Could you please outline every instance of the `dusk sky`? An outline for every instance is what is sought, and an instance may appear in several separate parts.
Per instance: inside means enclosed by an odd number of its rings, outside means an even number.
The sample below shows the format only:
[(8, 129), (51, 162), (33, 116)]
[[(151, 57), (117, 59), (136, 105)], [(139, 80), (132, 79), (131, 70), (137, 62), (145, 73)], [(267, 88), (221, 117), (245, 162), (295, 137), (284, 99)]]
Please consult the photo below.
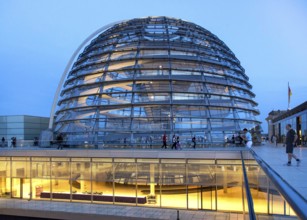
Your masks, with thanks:
[(253, 86), (252, 90), (256, 95), (255, 101), (259, 103), (258, 109), (262, 112), (258, 119), (263, 122), (262, 127), (266, 134), (267, 126), (265, 119), (270, 111), (279, 109), (284, 110), (288, 108), (288, 81), (292, 91), (290, 109), (307, 100), (307, 0), (217, 0), (213, 1), (201, 0), (109, 0), (4, 0), (0, 3), (0, 69), (1, 73), (0, 96), (0, 115), (28, 115), (49, 117), (54, 96), (62, 74), (72, 54), (89, 35), (101, 27), (116, 21), (149, 16), (166, 16), (178, 18), (198, 24), (213, 33), (229, 47), (240, 61), (250, 79), (248, 80)]

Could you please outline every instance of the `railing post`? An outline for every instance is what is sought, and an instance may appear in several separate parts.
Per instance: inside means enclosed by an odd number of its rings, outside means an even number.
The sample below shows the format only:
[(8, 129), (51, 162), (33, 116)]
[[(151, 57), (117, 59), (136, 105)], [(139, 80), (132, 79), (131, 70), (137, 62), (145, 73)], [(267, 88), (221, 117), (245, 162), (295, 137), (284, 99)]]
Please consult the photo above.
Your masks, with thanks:
[(256, 216), (255, 214), (253, 202), (249, 186), (248, 181), (247, 175), (246, 172), (244, 160), (242, 150), (241, 152), (242, 168), (243, 172), (244, 182), (246, 195), (247, 199), (249, 214), (249, 219), (252, 220), (256, 220)]

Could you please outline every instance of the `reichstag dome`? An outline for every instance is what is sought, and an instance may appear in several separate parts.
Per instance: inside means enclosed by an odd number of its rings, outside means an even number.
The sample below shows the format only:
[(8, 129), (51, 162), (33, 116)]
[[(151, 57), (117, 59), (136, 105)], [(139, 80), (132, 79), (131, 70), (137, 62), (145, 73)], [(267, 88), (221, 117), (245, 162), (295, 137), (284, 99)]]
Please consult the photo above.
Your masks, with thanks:
[(170, 144), (173, 134), (179, 137), (183, 147), (191, 147), (191, 138), (195, 136), (199, 147), (220, 146), (244, 128), (250, 129), (260, 124), (257, 118), (259, 114), (249, 79), (239, 61), (231, 50), (218, 37), (199, 25), (179, 19), (164, 17), (148, 17), (135, 19), (114, 23), (95, 33), (86, 40), (87, 45), (82, 47), (83, 52), (75, 54), (68, 70), (63, 74), (53, 108), (54, 112), (51, 119), (54, 135), (62, 134), (67, 144), (75, 145), (86, 144), (98, 147), (145, 148), (160, 148), (162, 144), (162, 137), (165, 133)]

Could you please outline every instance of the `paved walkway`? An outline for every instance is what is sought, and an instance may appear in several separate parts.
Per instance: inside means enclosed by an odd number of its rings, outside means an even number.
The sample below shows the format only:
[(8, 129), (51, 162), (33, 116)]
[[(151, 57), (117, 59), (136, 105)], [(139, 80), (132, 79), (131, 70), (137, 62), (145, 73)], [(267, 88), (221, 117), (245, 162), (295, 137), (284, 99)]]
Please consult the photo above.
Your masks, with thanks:
[(280, 143), (277, 147), (270, 143), (266, 143), (265, 145), (253, 147), (254, 151), (272, 168), (287, 182), (307, 200), (307, 147), (298, 147), (294, 149), (294, 154), (300, 158), (301, 162), (298, 167), (296, 161), (292, 158), (292, 166), (286, 166), (288, 159), (285, 148)]

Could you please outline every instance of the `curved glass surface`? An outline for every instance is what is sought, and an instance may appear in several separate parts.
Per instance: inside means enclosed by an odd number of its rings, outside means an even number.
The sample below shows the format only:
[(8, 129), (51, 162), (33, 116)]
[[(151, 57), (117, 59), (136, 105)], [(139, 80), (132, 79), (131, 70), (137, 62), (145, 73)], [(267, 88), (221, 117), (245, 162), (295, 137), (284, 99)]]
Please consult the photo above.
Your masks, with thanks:
[(205, 29), (195, 24), (178, 19), (163, 17), (149, 17), (122, 22), (103, 32), (90, 43), (79, 56), (68, 75), (61, 92), (54, 123), (54, 132), (63, 134), (67, 144), (74, 145), (86, 143), (106, 147), (115, 146), (128, 147), (145, 146), (156, 147), (161, 145), (161, 137), (165, 132), (170, 143), (173, 134), (178, 135), (183, 146), (190, 146), (191, 139), (194, 135), (199, 146), (222, 146), (226, 140), (243, 128), (251, 129), (260, 123), (255, 117), (260, 114), (256, 108), (257, 104), (253, 99), (255, 97), (244, 70), (231, 50), (217, 37)]

